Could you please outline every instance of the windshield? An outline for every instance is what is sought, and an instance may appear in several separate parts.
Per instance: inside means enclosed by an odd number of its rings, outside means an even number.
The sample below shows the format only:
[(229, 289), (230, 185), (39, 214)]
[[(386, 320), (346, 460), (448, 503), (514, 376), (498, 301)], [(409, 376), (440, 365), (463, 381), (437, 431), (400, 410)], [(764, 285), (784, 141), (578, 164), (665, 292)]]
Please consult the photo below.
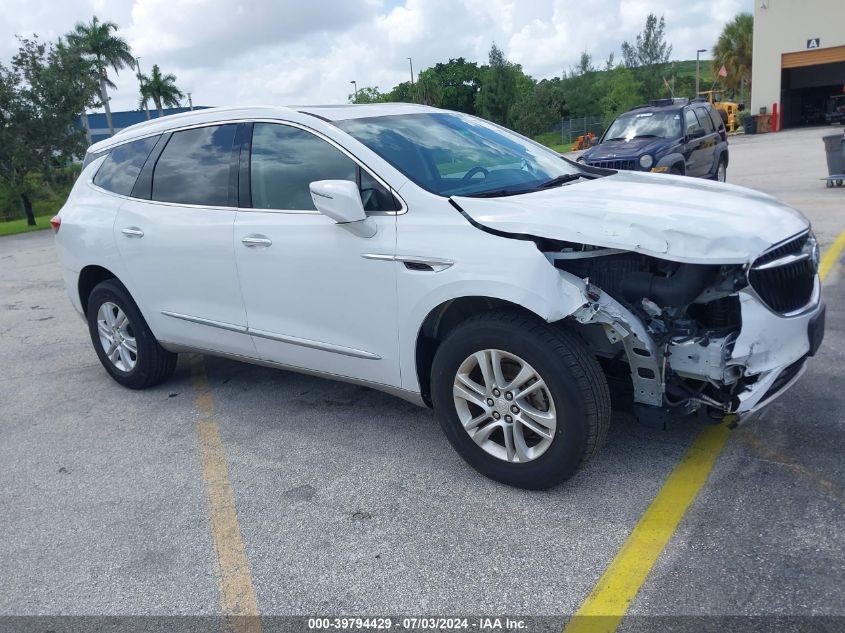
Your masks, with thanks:
[(615, 140), (624, 140), (628, 141), (635, 138), (651, 137), (669, 139), (681, 137), (681, 121), (679, 112), (644, 112), (623, 115), (616, 119), (605, 134), (604, 141)]
[(420, 114), (397, 115), (338, 121), (336, 125), (378, 154), (415, 183), (429, 191), (442, 196), (505, 195), (532, 191), (562, 176), (579, 173), (578, 169), (550, 150), (514, 133), (472, 116), (452, 113), (424, 113)]

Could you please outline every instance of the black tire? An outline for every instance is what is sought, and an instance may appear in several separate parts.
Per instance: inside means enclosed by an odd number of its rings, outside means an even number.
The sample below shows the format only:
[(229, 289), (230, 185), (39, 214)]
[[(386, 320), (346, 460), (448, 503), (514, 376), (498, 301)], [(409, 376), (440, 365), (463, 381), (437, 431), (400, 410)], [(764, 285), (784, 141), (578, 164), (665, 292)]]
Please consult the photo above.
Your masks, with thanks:
[[(711, 179), (718, 182), (727, 182), (726, 177), (727, 162), (724, 156), (722, 156), (717, 164), (716, 168)], [(719, 169), (724, 165), (725, 173), (725, 179), (722, 181), (719, 180)]]
[(676, 175), (681, 176), (685, 175), (683, 170), (682, 169), (682, 168), (677, 165), (675, 165), (670, 169), (669, 173), (673, 175)]
[[(89, 296), (87, 307), (87, 317), (92, 343), (101, 362), (106, 370), (119, 384), (132, 389), (144, 389), (165, 381), (173, 374), (177, 361), (177, 355), (162, 348), (153, 334), (131, 296), (124, 286), (114, 278), (98, 283)], [(134, 367), (128, 371), (121, 370), (109, 359), (101, 343), (98, 328), (97, 316), (100, 308), (105, 302), (111, 302), (126, 314), (135, 339), (137, 352)]]
[[(550, 325), (535, 317), (510, 310), (496, 310), (470, 318), (454, 329), (437, 349), (432, 368), (432, 401), (440, 423), (451, 445), (469, 464), (484, 475), (506, 484), (526, 489), (545, 489), (559, 484), (569, 478), (596, 453), (603, 443), (608, 429), (611, 410), (609, 389), (604, 375), (596, 359), (577, 336), (559, 327)], [(479, 446), (462, 427), (453, 397), (454, 380), (461, 363), (475, 352), (486, 349), (496, 349), (520, 356), (536, 370), (548, 387), (558, 412), (556, 430), (549, 446), (539, 457), (524, 463), (509, 462), (491, 455)]]

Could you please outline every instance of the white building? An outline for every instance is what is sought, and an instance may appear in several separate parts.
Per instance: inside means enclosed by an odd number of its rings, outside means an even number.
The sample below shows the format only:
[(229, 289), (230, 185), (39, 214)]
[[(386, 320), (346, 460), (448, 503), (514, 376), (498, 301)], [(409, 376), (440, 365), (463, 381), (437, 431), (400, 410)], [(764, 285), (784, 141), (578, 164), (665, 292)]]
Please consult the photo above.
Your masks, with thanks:
[(782, 113), (782, 127), (788, 127), (811, 121), (832, 104), (830, 97), (845, 93), (845, 0), (755, 0), (751, 113), (756, 114), (764, 107), (770, 114), (774, 103)]

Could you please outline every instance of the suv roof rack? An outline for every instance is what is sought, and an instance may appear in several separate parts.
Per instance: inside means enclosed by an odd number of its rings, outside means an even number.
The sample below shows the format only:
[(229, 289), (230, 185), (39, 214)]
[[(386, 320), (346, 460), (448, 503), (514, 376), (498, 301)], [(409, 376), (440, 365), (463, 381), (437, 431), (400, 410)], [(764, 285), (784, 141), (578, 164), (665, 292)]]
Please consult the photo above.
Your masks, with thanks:
[(649, 105), (645, 106), (638, 106), (641, 107), (665, 107), (677, 105), (686, 105), (690, 103), (690, 99), (685, 97), (676, 97), (674, 98), (665, 98), (652, 100)]

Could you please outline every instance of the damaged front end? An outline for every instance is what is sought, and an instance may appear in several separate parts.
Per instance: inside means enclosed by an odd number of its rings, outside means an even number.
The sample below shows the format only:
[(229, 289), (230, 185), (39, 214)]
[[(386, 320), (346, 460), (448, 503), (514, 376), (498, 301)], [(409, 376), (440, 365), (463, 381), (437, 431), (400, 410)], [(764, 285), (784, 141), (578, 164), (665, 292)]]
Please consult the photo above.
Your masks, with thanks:
[(820, 300), (817, 247), (810, 231), (767, 250), (749, 265), (710, 265), (673, 262), (634, 252), (553, 241), (537, 244), (552, 264), (563, 274), (582, 284), (587, 302), (571, 316), (583, 326), (579, 331), (612, 376), (625, 376), (636, 416), (647, 422), (664, 425), (671, 416), (697, 414), (713, 421), (734, 420), (763, 408), (791, 386), (801, 374), (807, 357), (816, 352), (823, 334), (824, 307)]

